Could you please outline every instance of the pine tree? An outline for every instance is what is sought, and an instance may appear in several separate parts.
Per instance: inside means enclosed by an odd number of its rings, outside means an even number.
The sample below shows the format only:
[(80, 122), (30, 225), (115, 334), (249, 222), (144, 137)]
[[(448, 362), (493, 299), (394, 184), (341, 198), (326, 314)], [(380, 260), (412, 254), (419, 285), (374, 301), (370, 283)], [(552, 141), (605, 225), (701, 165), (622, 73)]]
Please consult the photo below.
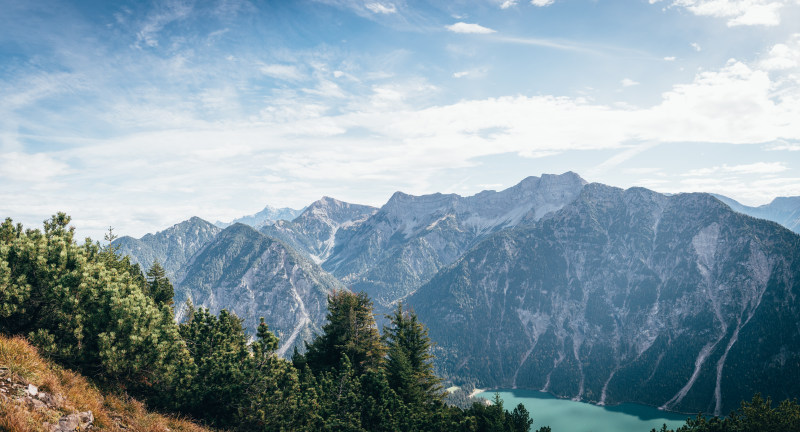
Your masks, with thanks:
[(198, 308), (188, 322), (180, 326), (180, 333), (187, 345), (198, 368), (186, 398), (182, 404), (184, 411), (198, 418), (203, 418), (217, 426), (226, 427), (235, 423), (237, 413), (247, 401), (245, 397), (249, 382), (252, 378), (252, 359), (244, 332), (239, 318), (225, 310), (221, 310), (218, 317), (211, 314), (205, 308)]
[(323, 327), (323, 334), (317, 337), (311, 344), (306, 346), (305, 360), (315, 374), (322, 372), (337, 369), (342, 362), (343, 356), (347, 357), (356, 375), (361, 375), (364, 371), (374, 369), (380, 366), (383, 361), (385, 350), (373, 316), (373, 305), (365, 293), (354, 294), (347, 291), (338, 291), (328, 296), (328, 307), (327, 322)]
[(173, 304), (174, 290), (173, 286), (167, 277), (164, 269), (158, 261), (155, 260), (147, 273), (148, 295), (155, 301), (157, 305), (162, 305), (166, 304), (171, 306)]
[(444, 396), (442, 391), (441, 380), (434, 374), (432, 362), (433, 356), (430, 352), (432, 345), (427, 333), (427, 329), (419, 322), (415, 313), (404, 310), (401, 302), (393, 314), (388, 316), (390, 327), (384, 327), (384, 338), (388, 347), (388, 354), (386, 370), (388, 380), (391, 386), (398, 394), (406, 404), (418, 406), (442, 401)]

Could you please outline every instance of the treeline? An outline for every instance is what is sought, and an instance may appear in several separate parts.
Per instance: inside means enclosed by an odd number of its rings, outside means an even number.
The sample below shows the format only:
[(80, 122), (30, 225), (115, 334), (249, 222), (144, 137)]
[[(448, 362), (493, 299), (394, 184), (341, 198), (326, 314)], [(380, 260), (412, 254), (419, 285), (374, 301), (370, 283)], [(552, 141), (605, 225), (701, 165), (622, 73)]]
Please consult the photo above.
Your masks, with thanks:
[(238, 317), (223, 310), (216, 317), (203, 308), (191, 310), (185, 323), (175, 324), (172, 301), (173, 289), (159, 264), (144, 273), (139, 266), (92, 241), (75, 243), (69, 217), (61, 212), (44, 223), (44, 230), (26, 229), (7, 218), (0, 226), (0, 333), (25, 336), (47, 356), (94, 379), (100, 386), (136, 396), (157, 410), (188, 415), (215, 427), (232, 430), (301, 431), (529, 431), (533, 420), (521, 404), (508, 412), (498, 398), (492, 406), (477, 403), (466, 409), (445, 405), (439, 378), (433, 374), (428, 333), (414, 314), (398, 306), (381, 336), (376, 327), (371, 302), (365, 295), (339, 291), (329, 297), (328, 323), (302, 354), (296, 351), (289, 362), (275, 354), (279, 342), (262, 321), (254, 341), (249, 342)]

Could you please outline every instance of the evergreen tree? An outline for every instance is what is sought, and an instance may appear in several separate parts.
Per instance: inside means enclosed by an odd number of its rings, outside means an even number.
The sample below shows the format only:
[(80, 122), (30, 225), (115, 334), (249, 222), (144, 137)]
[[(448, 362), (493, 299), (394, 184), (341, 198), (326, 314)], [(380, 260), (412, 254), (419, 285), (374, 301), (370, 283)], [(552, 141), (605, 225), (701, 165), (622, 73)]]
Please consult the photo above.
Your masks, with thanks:
[(356, 432), (366, 432), (361, 423), (361, 386), (355, 371), (347, 355), (343, 353), (340, 363), (337, 368), (322, 373), (321, 384), (323, 396), (322, 407), (323, 429), (327, 431)]
[(365, 293), (354, 294), (346, 291), (338, 291), (328, 296), (328, 307), (327, 322), (323, 327), (323, 334), (319, 336), (310, 344), (306, 346), (305, 360), (310, 368), (317, 374), (321, 372), (336, 369), (343, 361), (345, 355), (357, 376), (368, 370), (373, 370), (381, 365), (386, 350), (378, 331), (373, 314), (373, 305)]
[(238, 412), (244, 405), (252, 360), (240, 319), (225, 310), (220, 311), (219, 316), (211, 315), (207, 309), (198, 308), (188, 322), (180, 326), (180, 332), (193, 358), (197, 368), (190, 390), (182, 403), (182, 410), (198, 418), (203, 418), (215, 425), (225, 427), (234, 424)]
[(244, 390), (244, 407), (240, 410), (237, 422), (237, 428), (241, 430), (309, 430), (297, 424), (296, 414), (301, 408), (300, 404), (304, 399), (298, 395), (301, 390), (297, 372), (287, 361), (278, 357), (275, 351), (279, 345), (279, 341), (269, 329), (262, 316), (257, 332), (256, 340), (250, 346), (252, 354)]
[(157, 305), (162, 305), (166, 304), (171, 306), (173, 304), (174, 290), (173, 286), (167, 277), (164, 269), (156, 259), (146, 274), (147, 278), (148, 294), (155, 301)]
[(432, 344), (427, 334), (427, 329), (419, 322), (415, 313), (404, 310), (401, 302), (392, 315), (387, 316), (390, 322), (390, 327), (384, 327), (384, 336), (388, 349), (388, 355), (386, 367), (387, 378), (391, 386), (400, 396), (405, 403), (416, 406), (442, 401), (444, 397), (442, 390), (441, 381), (434, 373), (432, 362), (433, 356), (430, 352)]
[(120, 259), (88, 240), (81, 246), (73, 242), (74, 228), (69, 227), (70, 217), (63, 213), (59, 213), (44, 223), (44, 231), (25, 229), (8, 219), (0, 227), (0, 280), (4, 281), (0, 295), (0, 332), (25, 335), (46, 355), (70, 367), (84, 372), (103, 382), (113, 383), (133, 393), (151, 397), (180, 391), (192, 370), (191, 361), (174, 324), (171, 310), (161, 308), (145, 295), (144, 278), (140, 270), (126, 259)]

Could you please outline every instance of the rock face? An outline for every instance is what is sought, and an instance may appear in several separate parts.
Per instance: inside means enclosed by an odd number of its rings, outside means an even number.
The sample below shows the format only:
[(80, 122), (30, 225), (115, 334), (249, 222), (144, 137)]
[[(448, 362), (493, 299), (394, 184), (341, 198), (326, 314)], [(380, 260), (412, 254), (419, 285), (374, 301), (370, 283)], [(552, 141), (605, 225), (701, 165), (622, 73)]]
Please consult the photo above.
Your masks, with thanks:
[(796, 233), (800, 233), (800, 196), (790, 197), (778, 197), (768, 204), (756, 207), (745, 206), (730, 198), (719, 195), (713, 195), (728, 205), (735, 211), (749, 215), (753, 217), (769, 220), (780, 224)]
[(336, 233), (341, 228), (346, 228), (362, 222), (379, 210), (374, 207), (347, 203), (328, 197), (324, 197), (310, 205), (293, 221), (281, 220), (264, 226), (259, 230), (268, 236), (285, 242), (299, 252), (305, 253), (316, 262), (320, 263), (327, 259), (333, 251)]
[(244, 216), (233, 220), (232, 222), (228, 223), (218, 221), (214, 224), (220, 228), (225, 228), (234, 224), (239, 223), (245, 224), (255, 228), (259, 228), (277, 221), (287, 221), (292, 220), (304, 211), (288, 208), (277, 208), (267, 205), (264, 209), (259, 212), (252, 215)]
[(183, 303), (190, 298), (194, 305), (206, 307), (214, 314), (225, 308), (244, 320), (244, 327), (254, 335), (261, 316), (270, 328), (280, 339), (279, 354), (286, 354), (294, 346), (302, 346), (302, 340), (309, 340), (314, 331), (319, 332), (327, 311), (327, 295), (334, 290), (345, 288), (340, 282), (326, 273), (309, 259), (295, 252), (283, 243), (267, 237), (245, 224), (236, 224), (227, 228), (195, 255), (183, 271), (184, 277), (176, 283), (176, 304), (180, 305), (177, 316), (180, 320), (184, 312)]
[(593, 183), (585, 187), (575, 201), (532, 226), (503, 231), (489, 237), (447, 269), (441, 272), (408, 299), (438, 346), (442, 369), (448, 376), (477, 378), (481, 385), (541, 389), (562, 396), (604, 404), (634, 401), (679, 411), (725, 413), (758, 391), (780, 400), (800, 394), (800, 303), (800, 237), (775, 224), (741, 215), (708, 194), (685, 194), (669, 197), (637, 187), (625, 191)]
[(118, 255), (127, 255), (131, 257), (131, 261), (140, 265), (145, 273), (156, 259), (161, 263), (170, 279), (174, 281), (179, 275), (181, 269), (189, 260), (191, 256), (214, 238), (222, 230), (212, 224), (198, 217), (193, 217), (188, 220), (177, 224), (165, 230), (152, 234), (148, 234), (137, 240), (128, 236), (121, 237), (112, 242), (112, 246), (118, 246)]
[(333, 252), (322, 267), (339, 278), (355, 291), (365, 291), (380, 306), (387, 307), (393, 302), (405, 296), (430, 279), (439, 269), (452, 263), (479, 241), (492, 233), (519, 225), (530, 224), (573, 201), (585, 185), (585, 181), (572, 172), (559, 175), (544, 175), (540, 177), (528, 177), (515, 186), (500, 192), (487, 191), (468, 197), (451, 194), (439, 194), (414, 196), (396, 192), (381, 209), (364, 221), (340, 228), (336, 234)]

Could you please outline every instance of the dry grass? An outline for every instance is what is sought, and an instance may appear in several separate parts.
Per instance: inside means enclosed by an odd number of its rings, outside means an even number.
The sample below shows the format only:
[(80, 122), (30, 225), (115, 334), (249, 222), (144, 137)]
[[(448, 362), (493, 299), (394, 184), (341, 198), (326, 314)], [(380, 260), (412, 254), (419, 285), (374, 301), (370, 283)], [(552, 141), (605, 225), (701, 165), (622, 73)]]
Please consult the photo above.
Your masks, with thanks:
[(55, 423), (61, 415), (92, 410), (95, 418), (93, 430), (128, 432), (207, 432), (211, 430), (182, 419), (148, 412), (143, 404), (131, 398), (112, 395), (105, 396), (94, 386), (81, 375), (54, 365), (41, 358), (34, 347), (21, 337), (10, 338), (0, 335), (0, 367), (8, 368), (3, 378), (12, 377), (13, 380), (32, 384), (49, 393), (63, 395), (66, 399), (64, 405), (56, 410), (37, 410), (29, 406), (21, 399), (15, 399), (0, 404), (0, 432), (36, 432), (45, 431), (44, 422)]

